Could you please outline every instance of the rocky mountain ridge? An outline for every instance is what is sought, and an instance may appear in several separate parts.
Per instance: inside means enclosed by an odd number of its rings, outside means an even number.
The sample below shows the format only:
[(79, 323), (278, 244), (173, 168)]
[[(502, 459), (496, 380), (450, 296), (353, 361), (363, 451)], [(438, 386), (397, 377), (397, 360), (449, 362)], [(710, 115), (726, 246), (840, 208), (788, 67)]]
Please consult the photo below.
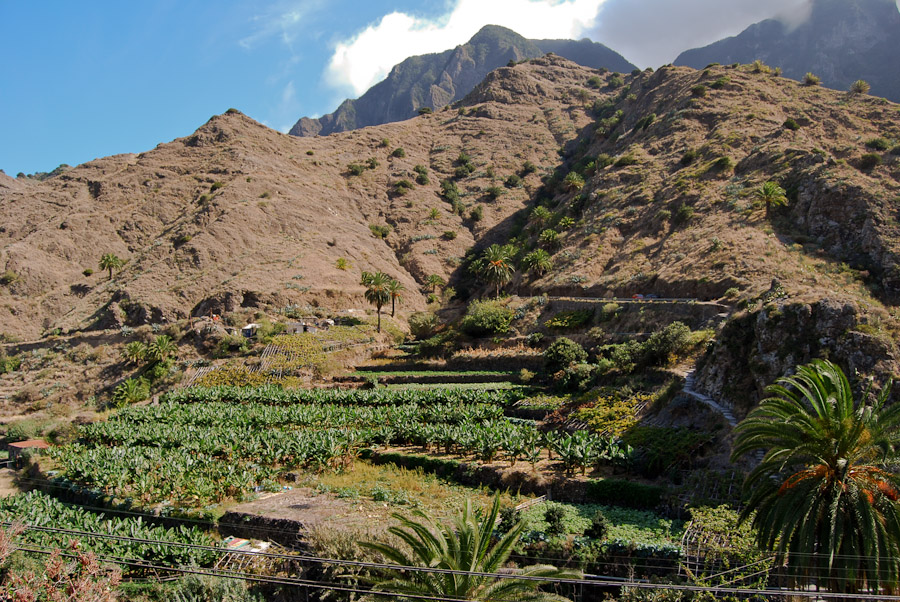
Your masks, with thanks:
[(894, 0), (813, 0), (810, 19), (795, 28), (772, 18), (750, 26), (737, 36), (719, 41), (705, 47), (685, 51), (673, 63), (701, 69), (714, 61), (722, 64), (749, 63), (758, 59), (769, 65), (782, 68), (784, 76), (799, 80), (809, 71), (821, 78), (823, 84), (834, 89), (847, 90), (854, 81), (861, 79), (872, 85), (872, 93), (896, 101), (900, 101), (900, 64), (895, 58), (900, 50), (900, 12)]
[(587, 67), (596, 68), (604, 67), (613, 71), (629, 72), (635, 67), (618, 54), (602, 45), (588, 40), (529, 40), (504, 27), (489, 25), (483, 28), (467, 43), (440, 53), (410, 57), (394, 67), (386, 79), (376, 84), (359, 98), (345, 100), (334, 112), (318, 118), (303, 117), (292, 127), (289, 133), (296, 136), (324, 135), (408, 119), (416, 115), (419, 109), (439, 109), (464, 97), (493, 69), (515, 62), (538, 57), (551, 52)]

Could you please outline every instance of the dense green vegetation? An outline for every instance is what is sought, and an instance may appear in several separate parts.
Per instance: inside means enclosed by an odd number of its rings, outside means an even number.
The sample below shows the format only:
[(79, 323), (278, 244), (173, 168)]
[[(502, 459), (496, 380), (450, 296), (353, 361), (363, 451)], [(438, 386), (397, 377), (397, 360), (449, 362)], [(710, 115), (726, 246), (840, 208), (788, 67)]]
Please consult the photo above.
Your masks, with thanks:
[[(0, 521), (18, 523), (39, 527), (49, 527), (157, 541), (161, 544), (141, 543), (101, 538), (80, 538), (82, 548), (99, 554), (131, 559), (141, 559), (168, 566), (211, 566), (219, 555), (213, 551), (166, 545), (170, 543), (184, 543), (202, 546), (212, 546), (216, 543), (208, 533), (196, 527), (181, 526), (169, 528), (149, 524), (140, 517), (121, 517), (109, 514), (92, 512), (76, 506), (69, 506), (39, 491), (33, 491), (0, 499)], [(19, 536), (18, 540), (48, 548), (66, 548), (72, 539), (71, 535), (28, 529)]]

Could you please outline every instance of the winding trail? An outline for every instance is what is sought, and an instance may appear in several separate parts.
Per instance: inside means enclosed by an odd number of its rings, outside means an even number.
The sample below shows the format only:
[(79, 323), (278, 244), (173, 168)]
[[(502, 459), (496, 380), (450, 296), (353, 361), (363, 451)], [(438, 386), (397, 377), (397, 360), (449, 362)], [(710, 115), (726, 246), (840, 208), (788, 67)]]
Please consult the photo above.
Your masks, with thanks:
[(683, 392), (706, 405), (723, 416), (732, 428), (737, 425), (737, 421), (732, 412), (718, 403), (710, 397), (704, 394), (699, 392), (694, 389), (695, 379), (695, 374), (696, 368), (689, 370), (685, 376), (685, 380)]

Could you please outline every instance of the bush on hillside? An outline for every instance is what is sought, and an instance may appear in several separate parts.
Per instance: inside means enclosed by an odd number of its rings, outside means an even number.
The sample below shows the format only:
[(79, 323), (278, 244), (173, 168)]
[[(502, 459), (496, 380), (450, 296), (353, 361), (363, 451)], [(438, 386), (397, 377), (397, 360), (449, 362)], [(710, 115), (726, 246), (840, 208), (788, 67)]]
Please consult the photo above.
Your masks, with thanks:
[(461, 330), (467, 334), (477, 337), (507, 333), (515, 313), (507, 307), (496, 301), (474, 301), (468, 309), (460, 324)]

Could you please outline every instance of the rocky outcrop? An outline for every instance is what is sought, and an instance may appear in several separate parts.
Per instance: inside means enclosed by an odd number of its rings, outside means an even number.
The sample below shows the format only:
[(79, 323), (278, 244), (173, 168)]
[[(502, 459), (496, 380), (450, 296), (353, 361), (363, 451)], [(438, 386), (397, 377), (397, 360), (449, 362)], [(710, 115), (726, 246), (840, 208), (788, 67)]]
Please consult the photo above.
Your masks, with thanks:
[(797, 302), (782, 299), (768, 303), (760, 309), (739, 314), (725, 324), (714, 345), (700, 362), (696, 375), (696, 389), (718, 400), (739, 419), (744, 417), (765, 394), (765, 388), (779, 377), (793, 373), (796, 366), (817, 358), (827, 358), (839, 364), (852, 379), (870, 375), (881, 381), (900, 370), (900, 354), (888, 333), (880, 331), (877, 321), (853, 303), (824, 298), (811, 303)]

